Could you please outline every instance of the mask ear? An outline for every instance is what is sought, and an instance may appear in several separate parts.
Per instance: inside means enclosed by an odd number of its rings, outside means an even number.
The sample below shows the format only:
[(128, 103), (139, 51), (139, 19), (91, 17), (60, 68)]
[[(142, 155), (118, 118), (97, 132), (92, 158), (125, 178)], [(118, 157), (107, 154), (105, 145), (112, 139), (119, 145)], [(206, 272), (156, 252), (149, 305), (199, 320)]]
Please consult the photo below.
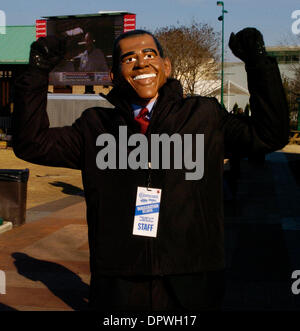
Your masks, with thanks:
[(167, 57), (163, 59), (164, 63), (165, 74), (168, 79), (171, 76), (172, 68), (171, 62), (169, 58)]
[(117, 86), (119, 82), (118, 81), (118, 76), (116, 75), (111, 71), (110, 72), (110, 78), (114, 86)]
[(111, 73), (109, 73), (111, 81), (113, 82), (114, 78), (114, 75), (112, 71), (109, 72)]
[(113, 86), (114, 86), (117, 87), (115, 86), (121, 87), (124, 83), (124, 82), (121, 78), (119, 74), (114, 74), (111, 70), (109, 74), (110, 76), (110, 78), (113, 84)]

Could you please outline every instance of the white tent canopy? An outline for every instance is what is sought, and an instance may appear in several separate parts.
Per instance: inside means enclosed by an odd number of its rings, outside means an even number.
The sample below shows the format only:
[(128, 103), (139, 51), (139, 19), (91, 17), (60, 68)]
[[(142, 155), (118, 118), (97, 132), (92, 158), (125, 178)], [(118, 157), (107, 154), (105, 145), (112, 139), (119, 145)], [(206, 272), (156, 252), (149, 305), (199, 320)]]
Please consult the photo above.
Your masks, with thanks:
[[(224, 84), (223, 91), (224, 89), (224, 95), (245, 95), (249, 96), (250, 95), (248, 90), (245, 88), (236, 83), (229, 80), (227, 80)], [(207, 96), (214, 95), (219, 95), (221, 92), (221, 81), (218, 81), (218, 87), (206, 94)]]
[[(230, 107), (230, 97), (235, 97), (233, 96), (239, 95), (250, 96), (249, 91), (245, 88), (234, 82), (229, 80), (228, 79), (225, 83), (224, 81), (223, 93), (224, 97), (227, 97), (227, 108), (229, 111)], [(204, 95), (206, 96), (220, 96), (221, 94), (221, 82), (219, 79), (218, 84), (218, 86), (214, 89)]]

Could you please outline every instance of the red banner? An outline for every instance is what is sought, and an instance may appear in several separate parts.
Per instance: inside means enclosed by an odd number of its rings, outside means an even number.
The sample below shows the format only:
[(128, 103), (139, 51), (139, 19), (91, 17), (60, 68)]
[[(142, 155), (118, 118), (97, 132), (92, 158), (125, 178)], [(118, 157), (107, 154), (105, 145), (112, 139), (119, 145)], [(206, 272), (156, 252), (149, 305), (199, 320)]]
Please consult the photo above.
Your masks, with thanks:
[(36, 20), (36, 40), (40, 37), (46, 37), (47, 33), (46, 22), (46, 20)]
[(123, 31), (125, 32), (133, 30), (137, 29), (136, 28), (136, 15), (134, 14), (127, 14), (129, 15), (124, 15), (123, 22), (124, 22), (124, 26)]

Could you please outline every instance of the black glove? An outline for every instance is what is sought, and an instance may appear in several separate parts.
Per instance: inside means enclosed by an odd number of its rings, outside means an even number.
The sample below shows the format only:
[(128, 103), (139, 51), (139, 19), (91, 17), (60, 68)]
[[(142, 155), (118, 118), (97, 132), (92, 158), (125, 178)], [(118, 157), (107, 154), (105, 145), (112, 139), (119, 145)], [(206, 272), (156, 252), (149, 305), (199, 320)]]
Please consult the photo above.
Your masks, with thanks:
[(233, 54), (247, 64), (252, 64), (258, 61), (263, 58), (267, 55), (262, 34), (257, 29), (248, 27), (238, 32), (237, 34), (231, 33), (229, 42), (229, 46)]
[(66, 49), (66, 39), (60, 39), (54, 36), (48, 36), (46, 37), (41, 37), (35, 42), (31, 43), (31, 48), (29, 61), (29, 65), (34, 68), (41, 70), (48, 73), (63, 59)]

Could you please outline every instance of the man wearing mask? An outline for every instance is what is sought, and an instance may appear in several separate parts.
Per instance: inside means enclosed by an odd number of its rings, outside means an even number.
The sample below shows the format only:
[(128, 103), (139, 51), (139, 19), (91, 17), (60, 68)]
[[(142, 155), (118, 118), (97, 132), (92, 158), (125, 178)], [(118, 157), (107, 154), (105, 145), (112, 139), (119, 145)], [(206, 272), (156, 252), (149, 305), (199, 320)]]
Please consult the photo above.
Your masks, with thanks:
[[(266, 55), (262, 35), (255, 28), (247, 28), (231, 36), (229, 45), (234, 54), (245, 62), (248, 80), (252, 116), (250, 120), (236, 117), (224, 110), (215, 98), (199, 97), (183, 98), (182, 88), (179, 82), (171, 78), (171, 63), (164, 55), (158, 40), (149, 32), (137, 30), (122, 34), (114, 43), (111, 77), (114, 87), (106, 97), (113, 108), (93, 108), (86, 110), (71, 127), (50, 128), (46, 112), (48, 73), (64, 52), (63, 43), (52, 38), (39, 40), (31, 46), (30, 69), (17, 79), (16, 88), (13, 147), (17, 156), (28, 161), (46, 165), (81, 169), (87, 207), (87, 217), (90, 253), (91, 282), (90, 287), (90, 304), (93, 309), (129, 311), (206, 310), (217, 310), (221, 308), (224, 291), (224, 257), (222, 180), (224, 153), (237, 152), (243, 154), (267, 153), (282, 148), (288, 141), (288, 114), (286, 101), (276, 60)], [(140, 132), (145, 135), (150, 144), (152, 134), (179, 134), (204, 135), (204, 173), (200, 179), (186, 180), (186, 169), (151, 169), (151, 161), (148, 168), (134, 169), (100, 169), (96, 164), (97, 155), (103, 147), (96, 144), (97, 138), (103, 134), (111, 134), (118, 143), (120, 127), (126, 127), (129, 137)], [(156, 221), (157, 233), (152, 236), (140, 235), (132, 230), (135, 225), (137, 192), (141, 188), (154, 189), (161, 193), (159, 215)], [(124, 153), (129, 154), (132, 149), (129, 145)], [(196, 147), (193, 143), (193, 156), (197, 153)], [(175, 157), (172, 150), (170, 157)]]

